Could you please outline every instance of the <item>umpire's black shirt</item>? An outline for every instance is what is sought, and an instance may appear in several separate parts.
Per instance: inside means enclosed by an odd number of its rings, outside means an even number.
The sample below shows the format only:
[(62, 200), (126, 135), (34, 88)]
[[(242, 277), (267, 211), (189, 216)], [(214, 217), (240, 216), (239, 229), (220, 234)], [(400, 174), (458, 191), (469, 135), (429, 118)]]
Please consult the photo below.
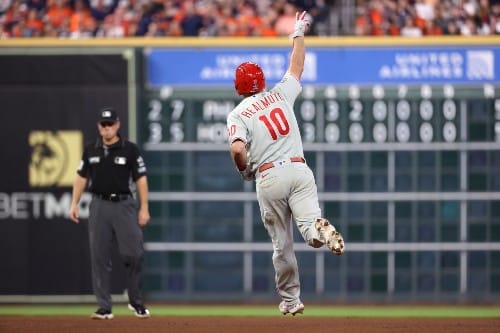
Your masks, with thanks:
[(95, 143), (87, 144), (84, 149), (83, 156), (77, 171), (80, 176), (89, 179), (89, 190), (91, 193), (104, 195), (117, 194), (127, 194), (131, 193), (130, 184), (131, 180), (134, 182), (143, 175), (146, 175), (146, 167), (137, 145), (120, 137), (119, 141), (112, 145), (108, 146), (104, 145), (100, 137)]

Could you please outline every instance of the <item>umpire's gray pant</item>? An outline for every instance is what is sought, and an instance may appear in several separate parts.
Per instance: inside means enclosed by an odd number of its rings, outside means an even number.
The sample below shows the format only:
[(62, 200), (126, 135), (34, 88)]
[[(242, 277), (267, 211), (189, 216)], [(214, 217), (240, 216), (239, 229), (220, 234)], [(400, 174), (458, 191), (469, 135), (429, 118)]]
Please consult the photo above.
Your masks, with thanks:
[(108, 201), (93, 197), (89, 209), (89, 234), (93, 290), (100, 308), (111, 310), (112, 306), (110, 281), (112, 266), (111, 257), (113, 242), (117, 240), (118, 250), (127, 269), (127, 285), (129, 301), (132, 304), (142, 305), (142, 271), (144, 252), (142, 231), (138, 223), (138, 204), (134, 198), (116, 202)]

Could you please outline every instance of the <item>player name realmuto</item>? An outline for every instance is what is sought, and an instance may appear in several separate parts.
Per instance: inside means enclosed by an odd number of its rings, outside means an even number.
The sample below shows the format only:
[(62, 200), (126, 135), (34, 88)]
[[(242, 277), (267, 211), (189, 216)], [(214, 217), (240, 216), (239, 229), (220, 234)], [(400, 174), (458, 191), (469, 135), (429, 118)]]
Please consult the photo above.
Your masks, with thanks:
[(267, 95), (263, 98), (253, 103), (243, 111), (242, 110), (241, 115), (247, 118), (251, 118), (252, 117), (257, 113), (267, 108), (271, 105), (275, 103), (280, 101), (284, 101), (284, 99), (279, 92), (275, 92), (268, 95)]

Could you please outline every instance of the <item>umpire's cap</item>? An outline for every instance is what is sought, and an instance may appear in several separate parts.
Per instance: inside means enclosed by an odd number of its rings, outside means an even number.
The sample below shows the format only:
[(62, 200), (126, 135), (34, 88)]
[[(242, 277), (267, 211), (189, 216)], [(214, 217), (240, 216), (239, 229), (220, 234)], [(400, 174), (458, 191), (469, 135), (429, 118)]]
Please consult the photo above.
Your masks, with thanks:
[(108, 107), (102, 108), (99, 114), (99, 122), (105, 122), (103, 121), (110, 122), (115, 122), (119, 120), (119, 118), (116, 111), (112, 108)]

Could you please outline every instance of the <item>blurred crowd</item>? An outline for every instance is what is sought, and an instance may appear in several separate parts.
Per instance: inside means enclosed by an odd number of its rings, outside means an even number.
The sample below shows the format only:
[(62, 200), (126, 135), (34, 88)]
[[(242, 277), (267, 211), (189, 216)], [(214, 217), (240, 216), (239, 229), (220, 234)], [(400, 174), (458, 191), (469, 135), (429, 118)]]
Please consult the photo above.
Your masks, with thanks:
[(315, 34), (327, 17), (329, 7), (324, 0), (308, 1), (262, 0), (94, 0), (0, 0), (0, 33), (3, 38), (16, 37), (39, 37), (43, 36), (71, 38), (149, 36), (154, 37), (173, 36), (285, 36), (293, 32), (296, 10), (307, 10), (313, 23), (310, 34)]
[[(352, 22), (352, 28), (342, 34), (361, 35), (394, 35), (413, 36), (436, 35), (483, 35), (500, 33), (500, 0), (359, 0), (353, 1), (331, 0), (164, 0), (0, 0), (0, 38), (55, 37), (66, 38), (119, 37), (144, 36), (156, 37), (167, 36), (286, 36), (292, 33), (296, 11), (307, 10), (312, 24), (309, 34), (320, 36), (335, 35), (339, 30), (334, 28), (342, 20)], [(352, 13), (352, 19), (348, 21), (345, 13)], [(347, 6), (350, 10), (343, 10)]]
[(500, 0), (371, 0), (358, 0), (356, 8), (355, 35), (359, 35), (394, 36), (403, 36), (416, 37), (434, 35), (483, 35), (500, 34)]

